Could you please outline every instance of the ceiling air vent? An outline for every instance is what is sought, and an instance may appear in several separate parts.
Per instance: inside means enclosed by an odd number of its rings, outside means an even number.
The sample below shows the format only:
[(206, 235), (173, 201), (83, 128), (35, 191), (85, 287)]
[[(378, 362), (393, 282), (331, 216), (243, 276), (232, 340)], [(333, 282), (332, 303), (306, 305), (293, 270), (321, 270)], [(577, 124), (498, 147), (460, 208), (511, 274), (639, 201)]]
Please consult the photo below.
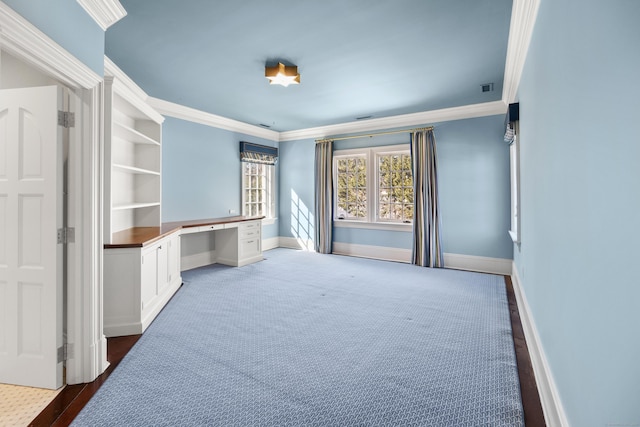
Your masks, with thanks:
[(271, 126), (266, 124), (260, 123), (259, 126), (266, 128), (270, 128)]
[(367, 116), (356, 117), (356, 120), (362, 120), (369, 119), (373, 117), (372, 115), (365, 115)]
[(481, 89), (482, 93), (488, 92), (492, 92), (494, 89), (494, 84), (492, 83), (481, 84)]

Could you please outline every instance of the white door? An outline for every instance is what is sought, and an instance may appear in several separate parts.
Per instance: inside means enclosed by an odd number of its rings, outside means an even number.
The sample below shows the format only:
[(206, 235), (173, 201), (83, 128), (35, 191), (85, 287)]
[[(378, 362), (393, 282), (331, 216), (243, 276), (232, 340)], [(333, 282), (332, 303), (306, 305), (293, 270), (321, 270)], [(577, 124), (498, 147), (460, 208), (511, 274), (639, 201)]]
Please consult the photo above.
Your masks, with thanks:
[(0, 383), (5, 383), (55, 389), (63, 385), (63, 364), (58, 349), (62, 349), (62, 271), (62, 245), (57, 243), (57, 231), (62, 225), (62, 128), (58, 126), (57, 112), (62, 100), (62, 89), (52, 86), (33, 88), (0, 90)]

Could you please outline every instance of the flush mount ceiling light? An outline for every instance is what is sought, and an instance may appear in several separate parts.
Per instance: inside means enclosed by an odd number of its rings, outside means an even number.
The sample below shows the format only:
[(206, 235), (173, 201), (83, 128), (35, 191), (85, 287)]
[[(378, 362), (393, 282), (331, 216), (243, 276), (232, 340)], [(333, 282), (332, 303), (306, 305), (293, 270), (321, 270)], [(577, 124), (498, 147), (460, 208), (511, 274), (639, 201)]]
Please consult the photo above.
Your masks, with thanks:
[(286, 66), (281, 63), (279, 63), (275, 66), (270, 67), (268, 66), (265, 67), (265, 76), (270, 82), (270, 84), (278, 84), (286, 87), (292, 84), (300, 84), (300, 75), (297, 70), (297, 66)]

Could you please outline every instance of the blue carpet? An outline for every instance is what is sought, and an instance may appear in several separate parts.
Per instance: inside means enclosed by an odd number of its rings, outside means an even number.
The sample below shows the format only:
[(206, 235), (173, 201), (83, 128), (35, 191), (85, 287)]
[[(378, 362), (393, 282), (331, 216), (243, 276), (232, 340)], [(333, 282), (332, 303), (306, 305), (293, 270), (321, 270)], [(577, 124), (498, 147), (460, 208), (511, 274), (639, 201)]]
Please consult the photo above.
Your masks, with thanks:
[(73, 426), (523, 426), (523, 416), (504, 280), (502, 276), (418, 267), (404, 264), (280, 249), (265, 252), (266, 261), (241, 268), (214, 265), (183, 272), (183, 286), (74, 421)]

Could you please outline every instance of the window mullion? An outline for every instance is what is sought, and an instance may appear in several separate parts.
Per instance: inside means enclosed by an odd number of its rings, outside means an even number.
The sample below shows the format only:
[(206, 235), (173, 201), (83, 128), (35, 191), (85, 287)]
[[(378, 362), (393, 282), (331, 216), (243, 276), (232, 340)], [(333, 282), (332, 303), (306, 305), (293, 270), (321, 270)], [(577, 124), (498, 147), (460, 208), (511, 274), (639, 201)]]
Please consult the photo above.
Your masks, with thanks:
[(375, 172), (376, 166), (376, 161), (373, 149), (368, 149), (367, 154), (367, 221), (372, 222), (376, 222), (377, 194), (377, 184), (376, 182), (377, 176)]

